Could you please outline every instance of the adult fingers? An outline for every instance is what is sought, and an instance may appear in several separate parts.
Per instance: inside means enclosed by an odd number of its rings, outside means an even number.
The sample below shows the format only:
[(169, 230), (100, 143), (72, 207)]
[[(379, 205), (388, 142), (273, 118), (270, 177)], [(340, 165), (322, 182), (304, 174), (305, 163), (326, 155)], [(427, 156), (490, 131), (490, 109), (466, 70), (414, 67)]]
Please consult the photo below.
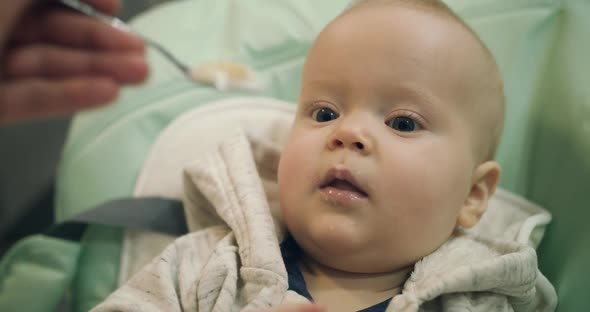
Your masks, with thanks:
[(40, 15), (30, 15), (25, 17), (19, 27), (15, 31), (13, 41), (18, 44), (26, 44), (34, 42), (48, 42), (73, 47), (117, 51), (131, 51), (144, 52), (144, 42), (137, 36), (131, 33), (117, 29), (105, 23), (93, 18), (73, 12), (57, 9), (47, 11)]
[(75, 76), (102, 76), (109, 77), (120, 83), (139, 83), (147, 77), (148, 68), (143, 54), (106, 52), (105, 53), (77, 50), (53, 46), (41, 45), (37, 46), (26, 46), (9, 51), (5, 57), (3, 66), (5, 78), (18, 79), (35, 77), (54, 78), (63, 78)]
[(22, 0), (20, 1), (0, 1), (0, 43), (2, 45), (12, 31), (16, 22), (31, 5), (32, 0)]
[(33, 118), (54, 116), (94, 107), (111, 102), (118, 96), (119, 87), (112, 79), (88, 77), (89, 78), (79, 78), (57, 81), (34, 79), (4, 84), (0, 86), (0, 124), (19, 121)]
[(119, 9), (120, 5), (120, 1), (118, 0), (84, 0), (84, 2), (106, 14), (115, 15), (116, 13)]

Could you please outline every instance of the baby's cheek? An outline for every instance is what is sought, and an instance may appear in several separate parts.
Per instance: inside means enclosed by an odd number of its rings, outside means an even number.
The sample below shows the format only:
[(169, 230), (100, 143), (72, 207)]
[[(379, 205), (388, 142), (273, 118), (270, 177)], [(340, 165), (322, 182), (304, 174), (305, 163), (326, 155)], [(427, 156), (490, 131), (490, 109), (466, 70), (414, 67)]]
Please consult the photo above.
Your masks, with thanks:
[(380, 193), (385, 195), (391, 204), (391, 217), (420, 219), (424, 225), (434, 225), (447, 218), (446, 210), (459, 205), (461, 196), (466, 186), (465, 177), (461, 170), (457, 168), (456, 160), (452, 160), (450, 155), (445, 155), (439, 151), (424, 151), (420, 150), (413, 153), (401, 154), (396, 154), (396, 159), (392, 159), (388, 162), (388, 166), (384, 166), (381, 176)]
[[(455, 227), (456, 219), (470, 189), (470, 179), (469, 170), (465, 164), (458, 155), (454, 155), (455, 159), (441, 159), (437, 166), (436, 162), (425, 168), (432, 174), (424, 175), (425, 200), (421, 210), (424, 220), (428, 220), (427, 225), (432, 231), (435, 236), (440, 236), (444, 233), (445, 235)], [(453, 155), (448, 156), (453, 158)]]
[(279, 186), (283, 195), (289, 192), (296, 192), (301, 187), (301, 183), (305, 182), (305, 177), (308, 173), (308, 169), (309, 165), (306, 165), (305, 152), (304, 146), (300, 146), (294, 142), (290, 142), (284, 149), (282, 152), (278, 172)]
[(278, 172), (278, 176), (281, 210), (288, 229), (292, 232), (297, 230), (300, 222), (298, 221), (302, 216), (301, 208), (305, 205), (304, 201), (307, 197), (305, 186), (307, 167), (304, 162), (305, 153), (303, 147), (296, 144), (291, 140), (288, 145), (283, 150), (281, 156)]
[(299, 158), (301, 156), (299, 150), (292, 144), (288, 144), (283, 150), (281, 156), (278, 175), (279, 175), (279, 181), (288, 181), (296, 178), (297, 168), (301, 166)]
[(305, 173), (301, 171), (313, 165), (309, 162), (318, 158), (318, 154), (317, 145), (319, 144), (318, 139), (307, 133), (298, 129), (294, 129), (294, 132), (282, 152), (282, 162), (284, 159), (284, 165), (286, 170), (293, 172)]

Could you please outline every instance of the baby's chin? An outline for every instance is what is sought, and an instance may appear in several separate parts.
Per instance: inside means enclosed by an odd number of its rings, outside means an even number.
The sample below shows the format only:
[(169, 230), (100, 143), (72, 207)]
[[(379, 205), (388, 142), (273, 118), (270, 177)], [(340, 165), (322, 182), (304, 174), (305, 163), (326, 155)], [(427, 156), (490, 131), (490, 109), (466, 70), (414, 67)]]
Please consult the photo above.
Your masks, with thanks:
[[(372, 235), (376, 229), (368, 229), (368, 225), (343, 215), (332, 215), (328, 217), (325, 215), (316, 217), (313, 221), (305, 223), (305, 227), (300, 227), (296, 230), (290, 227), (289, 232), (298, 243), (307, 258), (324, 266), (336, 270), (353, 273), (363, 273), (368, 274), (392, 272), (406, 267), (413, 264), (418, 258), (402, 252), (393, 246), (386, 246), (388, 240), (379, 239), (380, 235)], [(392, 249), (399, 252), (391, 253)]]
[(368, 231), (363, 227), (365, 226), (361, 220), (353, 215), (326, 212), (315, 216), (313, 220), (309, 220), (305, 226), (307, 234), (315, 243), (338, 249), (345, 248), (348, 246), (355, 246), (361, 244)]
[(319, 217), (315, 220), (306, 224), (304, 228), (300, 228), (301, 232), (291, 231), (292, 235), (306, 254), (325, 265), (335, 269), (344, 270), (340, 263), (345, 264), (354, 258), (363, 254), (363, 251), (370, 247), (370, 239), (366, 236), (366, 232), (359, 223), (344, 216), (332, 216), (328, 218)]
[(353, 273), (372, 274), (390, 272), (394, 270), (396, 266), (389, 263), (382, 263), (383, 257), (373, 257), (363, 249), (356, 249), (352, 246), (348, 246), (344, 244), (330, 244), (326, 241), (320, 246), (301, 246), (306, 257), (307, 261), (312, 261), (330, 269), (344, 272)]

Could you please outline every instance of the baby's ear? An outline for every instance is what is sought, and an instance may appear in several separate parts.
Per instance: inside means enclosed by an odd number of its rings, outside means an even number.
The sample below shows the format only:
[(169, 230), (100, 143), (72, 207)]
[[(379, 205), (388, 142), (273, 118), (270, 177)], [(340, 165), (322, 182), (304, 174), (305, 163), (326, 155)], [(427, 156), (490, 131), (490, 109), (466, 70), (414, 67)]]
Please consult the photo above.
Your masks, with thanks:
[(485, 211), (490, 197), (493, 195), (500, 177), (501, 171), (499, 164), (495, 161), (487, 161), (476, 168), (473, 178), (471, 189), (462, 207), (457, 220), (457, 226), (465, 228), (470, 228), (477, 224)]

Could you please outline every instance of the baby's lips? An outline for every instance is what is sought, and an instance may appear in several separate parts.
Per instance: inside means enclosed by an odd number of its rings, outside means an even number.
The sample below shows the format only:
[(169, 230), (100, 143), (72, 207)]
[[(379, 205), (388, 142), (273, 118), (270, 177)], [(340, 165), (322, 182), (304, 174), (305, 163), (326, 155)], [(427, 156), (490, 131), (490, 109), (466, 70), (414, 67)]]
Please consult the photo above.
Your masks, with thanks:
[(362, 185), (360, 184), (349, 170), (342, 166), (336, 166), (329, 169), (320, 184), (320, 188), (325, 187), (338, 180), (344, 181), (350, 184), (365, 196), (368, 196), (368, 193)]

